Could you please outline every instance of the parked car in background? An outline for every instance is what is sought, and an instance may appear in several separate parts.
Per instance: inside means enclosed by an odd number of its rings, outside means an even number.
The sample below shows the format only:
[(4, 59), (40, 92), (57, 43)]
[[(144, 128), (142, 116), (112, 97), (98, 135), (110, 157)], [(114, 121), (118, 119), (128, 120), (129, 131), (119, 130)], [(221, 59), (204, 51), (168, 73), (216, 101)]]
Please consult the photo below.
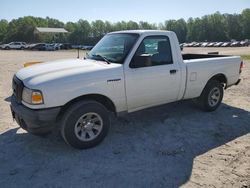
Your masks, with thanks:
[(82, 48), (80, 49), (86, 50), (90, 50), (94, 47), (92, 46), (84, 45), (80, 47)]
[(222, 42), (218, 42), (214, 44), (214, 47), (219, 47), (224, 43)]
[(37, 50), (42, 51), (46, 50), (46, 43), (36, 43), (38, 44), (33, 44), (29, 45), (27, 49), (30, 50)]
[(72, 45), (72, 48), (75, 49), (81, 49), (81, 45), (74, 45), (76, 44)]
[(248, 46), (250, 45), (250, 41), (247, 39), (243, 41), (239, 41), (233, 40), (230, 42), (197, 42), (183, 43), (182, 46), (185, 47), (241, 47)]
[(241, 46), (239, 41), (234, 41), (236, 42), (232, 42), (230, 45), (230, 47), (240, 47)]
[(69, 49), (72, 49), (72, 44), (70, 43), (62, 43), (61, 49), (67, 49), (65, 50)]
[(201, 45), (202, 44), (198, 42), (192, 47), (200, 47)]
[(181, 51), (183, 51), (184, 45), (184, 43), (183, 43), (179, 45), (181, 46), (180, 47)]
[(45, 46), (45, 50), (48, 51), (55, 51), (56, 49), (56, 48), (55, 44), (46, 44)]
[(200, 44), (197, 42), (192, 42), (192, 47), (198, 47), (196, 46)]
[(241, 41), (240, 44), (240, 46), (245, 47), (245, 46), (249, 46), (250, 42), (248, 41)]
[(72, 45), (72, 48), (75, 49), (89, 50), (90, 50), (94, 47), (93, 46), (87, 45)]
[(212, 42), (208, 43), (207, 47), (214, 47), (215, 43), (216, 42)]
[(229, 42), (225, 42), (220, 46), (223, 47), (229, 47), (231, 43)]
[(59, 43), (55, 43), (53, 44), (56, 51), (57, 50), (61, 50), (63, 45), (64, 44)]
[(3, 44), (1, 48), (6, 50), (13, 49), (18, 49), (22, 50), (25, 49), (26, 45), (26, 43), (24, 42), (12, 42), (8, 44)]
[(25, 50), (27, 50), (33, 45), (35, 44), (28, 44), (25, 46)]
[(203, 42), (201, 45), (201, 47), (205, 47), (210, 43), (206, 42)]

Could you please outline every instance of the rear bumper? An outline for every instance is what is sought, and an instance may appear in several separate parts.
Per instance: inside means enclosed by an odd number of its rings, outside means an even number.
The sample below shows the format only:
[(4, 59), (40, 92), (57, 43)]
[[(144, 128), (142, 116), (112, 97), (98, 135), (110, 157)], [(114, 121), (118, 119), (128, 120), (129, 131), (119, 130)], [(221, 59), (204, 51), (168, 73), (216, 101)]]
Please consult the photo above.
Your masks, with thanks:
[(28, 108), (22, 104), (17, 103), (15, 99), (12, 95), (11, 100), (11, 105), (10, 105), (12, 116), (20, 126), (22, 128), (28, 131), (29, 132), (37, 134), (41, 134), (49, 132), (55, 127), (57, 117), (59, 113), (61, 108), (59, 107), (46, 109), (42, 109), (36, 110)]

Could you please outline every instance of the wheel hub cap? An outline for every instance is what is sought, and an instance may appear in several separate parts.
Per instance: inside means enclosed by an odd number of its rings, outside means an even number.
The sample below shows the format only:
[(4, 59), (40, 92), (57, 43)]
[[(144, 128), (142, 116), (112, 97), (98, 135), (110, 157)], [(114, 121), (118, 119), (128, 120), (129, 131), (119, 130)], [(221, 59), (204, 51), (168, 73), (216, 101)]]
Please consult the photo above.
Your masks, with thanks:
[(208, 98), (208, 102), (211, 107), (213, 107), (215, 106), (219, 103), (220, 99), (220, 95), (221, 96), (219, 88), (216, 87), (212, 89), (209, 94)]
[(100, 115), (96, 113), (92, 112), (90, 112), (81, 116), (77, 121), (75, 125), (75, 134), (79, 140), (80, 139), (82, 141), (90, 141), (96, 138), (100, 133), (103, 127), (103, 121)]
[(90, 122), (87, 122), (84, 126), (83, 124), (83, 128), (89, 131), (92, 129), (94, 124)]

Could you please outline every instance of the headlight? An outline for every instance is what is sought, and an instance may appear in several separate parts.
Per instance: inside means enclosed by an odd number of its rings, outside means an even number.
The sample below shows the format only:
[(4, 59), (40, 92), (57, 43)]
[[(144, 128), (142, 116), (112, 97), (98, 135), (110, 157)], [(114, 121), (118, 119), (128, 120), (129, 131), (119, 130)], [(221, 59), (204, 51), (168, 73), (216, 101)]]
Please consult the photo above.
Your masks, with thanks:
[(23, 89), (22, 96), (22, 100), (27, 103), (32, 104), (43, 104), (43, 99), (42, 92), (37, 90), (33, 90), (25, 87)]

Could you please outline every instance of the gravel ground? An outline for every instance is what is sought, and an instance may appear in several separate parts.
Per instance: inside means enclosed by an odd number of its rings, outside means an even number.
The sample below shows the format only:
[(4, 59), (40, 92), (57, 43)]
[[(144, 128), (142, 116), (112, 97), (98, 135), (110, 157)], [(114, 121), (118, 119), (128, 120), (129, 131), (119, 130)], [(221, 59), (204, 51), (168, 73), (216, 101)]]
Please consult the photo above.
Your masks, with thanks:
[[(92, 149), (79, 151), (66, 146), (57, 132), (45, 138), (33, 136), (18, 128), (17, 124), (12, 120), (9, 108), (9, 97), (11, 93), (11, 80), (14, 73), (21, 68), (24, 62), (36, 60), (48, 60), (77, 57), (76, 51), (59, 52), (0, 51), (0, 172), (0, 187), (96, 187), (202, 187), (250, 187), (250, 65), (250, 61), (246, 61), (241, 83), (226, 90), (223, 103), (217, 111), (210, 113), (205, 113), (194, 107), (190, 101), (177, 102), (131, 114), (122, 118), (112, 118), (112, 126), (109, 134), (102, 144)], [(221, 54), (235, 54), (250, 53), (250, 48), (219, 48)], [(214, 51), (218, 49), (187, 48), (184, 52), (192, 52), (197, 51), (201, 52)]]

